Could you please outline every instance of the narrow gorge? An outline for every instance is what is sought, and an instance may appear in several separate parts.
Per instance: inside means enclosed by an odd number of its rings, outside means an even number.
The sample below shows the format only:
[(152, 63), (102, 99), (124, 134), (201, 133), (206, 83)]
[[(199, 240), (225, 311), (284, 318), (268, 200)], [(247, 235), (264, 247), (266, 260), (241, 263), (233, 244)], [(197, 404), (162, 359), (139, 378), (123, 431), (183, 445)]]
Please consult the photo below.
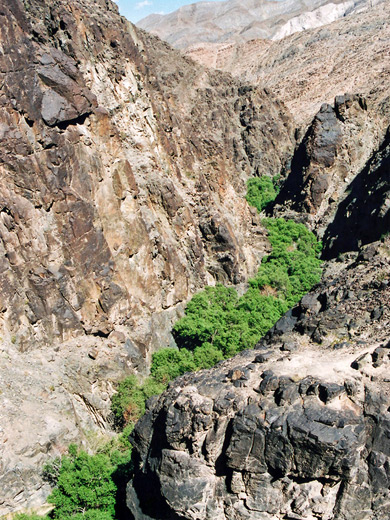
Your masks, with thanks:
[[(279, 39), (232, 43), (218, 64), (212, 47), (184, 53), (128, 22), (111, 0), (0, 0), (0, 517), (9, 520), (19, 513), (55, 515), (46, 501), (54, 490), (44, 465), (59, 461), (73, 443), (92, 455), (117, 442), (118, 419), (113, 411), (121, 381), (134, 376), (135, 386), (150, 383), (150, 370), (157, 386), (143, 390), (142, 400), (166, 388), (146, 401), (146, 410), (131, 434), (132, 460), (123, 464), (121, 505), (109, 511), (79, 512), (73, 518), (91, 520), (283, 520), (388, 520), (390, 509), (390, 263), (390, 224), (389, 9), (385, 2), (359, 2), (332, 23)], [(224, 323), (225, 347), (218, 328), (196, 345), (180, 334), (179, 325), (193, 296), (222, 286), (236, 296)], [(204, 361), (187, 366), (194, 371), (174, 379), (154, 368), (161, 352), (189, 348), (191, 357), (201, 342), (219, 363), (206, 371)], [(266, 178), (274, 193), (258, 211), (246, 201), (248, 179)], [(278, 301), (279, 314), (270, 311), (263, 331), (252, 299), (250, 291), (266, 303)], [(274, 238), (271, 219), (291, 220), (290, 238)], [(332, 72), (312, 71), (333, 52), (336, 60)], [(297, 273), (311, 271), (314, 286), (309, 292)], [(315, 237), (322, 242), (323, 275), (320, 280)], [(245, 330), (236, 332), (237, 319), (245, 306)], [(211, 310), (223, 305), (217, 291)], [(287, 14), (298, 16), (302, 1)], [(126, 410), (135, 422), (139, 410)], [(201, 338), (201, 326), (190, 338)], [(366, 50), (360, 70), (356, 66)]]

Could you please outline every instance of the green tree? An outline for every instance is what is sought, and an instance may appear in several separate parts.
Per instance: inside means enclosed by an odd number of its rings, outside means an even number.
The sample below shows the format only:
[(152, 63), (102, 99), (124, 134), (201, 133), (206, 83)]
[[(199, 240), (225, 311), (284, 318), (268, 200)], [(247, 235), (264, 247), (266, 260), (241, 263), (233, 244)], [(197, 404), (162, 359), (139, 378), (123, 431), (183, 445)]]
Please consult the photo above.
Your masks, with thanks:
[(113, 480), (112, 475), (115, 468), (108, 456), (102, 453), (90, 456), (83, 450), (79, 451), (75, 445), (70, 445), (69, 450), (69, 455), (62, 457), (58, 480), (55, 488), (47, 500), (55, 506), (51, 517), (60, 520), (113, 520), (115, 513), (115, 505), (117, 488)]
[(256, 207), (258, 210), (260, 212), (266, 208), (270, 203), (274, 201), (279, 191), (279, 188), (277, 184), (278, 177), (271, 178), (267, 176), (258, 177), (250, 178), (247, 182), (247, 192), (246, 199), (250, 205)]

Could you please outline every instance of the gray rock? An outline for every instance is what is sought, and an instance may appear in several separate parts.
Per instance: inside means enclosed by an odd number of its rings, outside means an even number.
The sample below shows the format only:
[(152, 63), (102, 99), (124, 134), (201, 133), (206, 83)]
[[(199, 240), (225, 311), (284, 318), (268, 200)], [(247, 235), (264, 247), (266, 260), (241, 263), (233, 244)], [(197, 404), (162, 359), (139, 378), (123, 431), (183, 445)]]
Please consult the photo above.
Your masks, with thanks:
[[(379, 395), (375, 386), (364, 388), (359, 376), (344, 382), (326, 381), (307, 375), (298, 381), (283, 374), (291, 361), (284, 360), (279, 367), (272, 361), (265, 361), (267, 370), (263, 370), (264, 363), (250, 363), (246, 388), (234, 386), (239, 379), (226, 378), (226, 364), (242, 374), (245, 370), (244, 354), (210, 371), (186, 376), (176, 381), (174, 386), (163, 395), (136, 426), (132, 435), (136, 464), (134, 476), (128, 487), (129, 496), (128, 505), (137, 518), (139, 507), (151, 518), (160, 519), (161, 509), (150, 505), (150, 498), (144, 487), (146, 481), (153, 482), (153, 489), (158, 490), (156, 502), (168, 505), (164, 512), (166, 518), (205, 519), (219, 518), (223, 520), (240, 519), (318, 518), (322, 520), (367, 518), (374, 513), (379, 520), (385, 520), (385, 497), (389, 480), (390, 424), (384, 412), (388, 397)], [(211, 404), (208, 381), (221, 381), (214, 390)], [(333, 349), (323, 352), (328, 361), (334, 357)], [(260, 380), (260, 389), (253, 393)]]
[(74, 107), (63, 97), (52, 90), (49, 90), (44, 93), (42, 100), (41, 114), (43, 119), (49, 126), (53, 126), (61, 122), (62, 122), (74, 119), (78, 116), (78, 113)]

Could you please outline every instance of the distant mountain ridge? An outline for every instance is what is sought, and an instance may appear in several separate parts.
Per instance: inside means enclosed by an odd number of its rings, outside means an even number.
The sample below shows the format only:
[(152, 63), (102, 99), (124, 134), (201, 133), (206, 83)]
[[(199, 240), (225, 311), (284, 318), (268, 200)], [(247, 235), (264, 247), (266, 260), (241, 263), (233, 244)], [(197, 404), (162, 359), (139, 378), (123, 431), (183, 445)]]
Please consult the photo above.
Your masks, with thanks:
[(298, 124), (307, 124), (314, 116), (324, 102), (332, 103), (335, 96), (348, 92), (362, 93), (368, 99), (370, 106), (381, 106), (380, 112), (384, 114), (388, 112), (388, 76), (390, 72), (390, 64), (388, 59), (390, 32), (390, 2), (383, 2), (382, 4), (338, 20), (324, 26), (295, 33), (278, 41), (258, 39), (242, 43), (200, 43), (191, 47), (185, 51), (186, 55), (204, 66), (226, 71), (253, 84), (259, 84), (268, 88), (287, 105)]
[(220, 2), (199, 2), (184, 6), (173, 12), (165, 15), (155, 14), (150, 15), (137, 23), (139, 27), (158, 36), (177, 48), (185, 49), (192, 45), (202, 42), (208, 42), (219, 43), (228, 41), (243, 42), (256, 38), (269, 39), (280, 39), (296, 32), (325, 25), (352, 13), (360, 12), (384, 0), (283, 0), (279, 1), (265, 0), (228, 0)]

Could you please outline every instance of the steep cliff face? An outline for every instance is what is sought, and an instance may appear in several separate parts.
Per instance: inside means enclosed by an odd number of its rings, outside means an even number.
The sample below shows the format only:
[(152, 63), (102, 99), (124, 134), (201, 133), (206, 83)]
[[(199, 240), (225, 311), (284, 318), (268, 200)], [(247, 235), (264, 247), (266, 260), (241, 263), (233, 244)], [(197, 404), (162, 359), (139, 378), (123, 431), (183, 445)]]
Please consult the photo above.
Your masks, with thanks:
[[(368, 96), (346, 96), (320, 110), (295, 153), (294, 127), (287, 109), (266, 90), (245, 84), (220, 71), (208, 71), (125, 21), (109, 0), (52, 1), (12, 0), (0, 3), (0, 215), (0, 514), (42, 504), (50, 491), (38, 472), (44, 461), (62, 453), (74, 438), (87, 444), (97, 431), (110, 436), (110, 399), (115, 381), (131, 371), (146, 372), (152, 350), (172, 344), (171, 325), (191, 295), (206, 284), (244, 282), (254, 273), (268, 245), (259, 217), (251, 212), (244, 199), (246, 178), (255, 174), (274, 175), (292, 168), (282, 195), (289, 205), (274, 210), (304, 220), (324, 235), (328, 258), (341, 254), (341, 262), (332, 262), (326, 282), (278, 324), (258, 352), (245, 353), (209, 372), (183, 377), (153, 404), (133, 435), (139, 464), (129, 494), (129, 507), (137, 518), (283, 518), (385, 518), (389, 474), (388, 421), (388, 240), (363, 248), (358, 255), (350, 252), (388, 232), (388, 135), (383, 141), (388, 94), (383, 82), (376, 83)], [(363, 216), (368, 224), (355, 226)]]
[(204, 70), (154, 38), (139, 31), (118, 15), (117, 6), (105, 0), (81, 2), (12, 0), (0, 3), (0, 250), (1, 409), (0, 414), (1, 514), (22, 506), (40, 503), (47, 494), (37, 470), (46, 458), (59, 453), (75, 436), (85, 438), (93, 429), (109, 430), (109, 408), (113, 382), (129, 371), (145, 372), (152, 349), (171, 344), (170, 325), (192, 293), (210, 282), (240, 283), (255, 271), (267, 245), (259, 220), (251, 214), (244, 200), (245, 179), (261, 168), (270, 174), (277, 173), (293, 148), (292, 124), (283, 106), (262, 89), (246, 86), (224, 74)]
[(368, 109), (367, 101), (363, 96), (347, 94), (343, 96), (337, 96), (333, 104), (324, 104), (313, 120), (292, 157), (290, 173), (275, 202), (273, 214), (297, 219), (302, 219), (322, 237), (326, 228), (333, 219), (341, 201), (351, 189), (351, 184), (376, 153), (382, 142), (383, 136), (376, 111)]
[(335, 217), (328, 227), (324, 236), (325, 248), (324, 255), (329, 258), (351, 250), (358, 250), (361, 245), (365, 245), (382, 238), (388, 234), (390, 229), (390, 129), (386, 135), (377, 152), (372, 156), (363, 169), (350, 185), (347, 190), (347, 195), (338, 207)]
[(273, 143), (279, 138), (287, 140), (286, 153), (291, 143), (289, 120), (267, 93), (242, 85), (225, 76), (195, 67), (159, 42), (137, 33), (105, 3), (67, 7), (60, 2), (26, 4), (26, 13), (16, 1), (4, 8), (2, 30), (3, 51), (2, 120), (2, 205), (4, 253), (2, 303), (4, 321), (22, 349), (35, 342), (65, 340), (75, 331), (108, 335), (125, 316), (133, 322), (144, 306), (155, 313), (186, 300), (195, 289), (213, 280), (242, 281), (256, 266), (262, 247), (261, 240), (252, 232), (251, 216), (239, 196), (244, 190), (243, 180), (261, 165), (267, 171), (276, 173), (284, 159)]
[(389, 170), (389, 129), (383, 137), (377, 114), (372, 109), (368, 110), (366, 99), (358, 95), (345, 95), (336, 97), (333, 107), (325, 103), (314, 119), (294, 154), (291, 163), (291, 171), (279, 194), (271, 211), (274, 216), (281, 216), (304, 222), (322, 238), (324, 245), (323, 256), (328, 259), (349, 251), (357, 251), (361, 246), (378, 240), (389, 232), (389, 201), (390, 193)]
[(390, 346), (388, 339), (389, 308), (389, 239), (349, 256), (348, 270), (343, 262), (329, 264), (326, 281), (304, 297), (299, 305), (279, 321), (254, 351), (247, 351), (209, 371), (183, 377), (173, 382), (166, 393), (149, 403), (149, 409), (133, 433), (136, 467), (134, 478), (128, 487), (128, 505), (136, 519), (283, 519), (317, 519), (326, 520), (387, 519), (389, 506), (390, 420), (389, 410), (390, 394), (389, 378)]

